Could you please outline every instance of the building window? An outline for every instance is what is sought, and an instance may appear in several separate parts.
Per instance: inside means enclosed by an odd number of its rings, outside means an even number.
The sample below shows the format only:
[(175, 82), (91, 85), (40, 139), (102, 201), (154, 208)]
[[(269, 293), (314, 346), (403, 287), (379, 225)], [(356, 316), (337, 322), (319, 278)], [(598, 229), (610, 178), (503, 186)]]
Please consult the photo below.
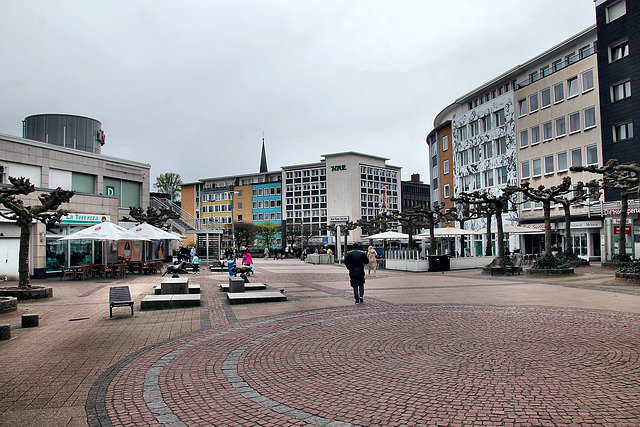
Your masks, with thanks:
[(540, 129), (539, 125), (538, 125), (531, 127), (531, 145), (534, 145), (539, 143), (540, 141)]
[(552, 64), (552, 68), (553, 72), (555, 72), (563, 68), (564, 67), (562, 59), (561, 59), (554, 61)]
[(468, 192), (470, 189), (470, 177), (468, 176), (466, 176), (461, 178), (461, 187), (464, 192)]
[(611, 98), (612, 102), (614, 102), (627, 98), (631, 96), (631, 85), (630, 81), (625, 81), (627, 82), (622, 82), (611, 86)]
[(559, 83), (553, 86), (554, 98), (554, 103), (558, 103), (563, 101), (564, 99), (564, 83)]
[(580, 148), (575, 149), (571, 150), (571, 166), (582, 166), (582, 152)]
[(543, 123), (542, 126), (543, 136), (543, 140), (544, 142), (549, 141), (553, 138), (553, 134), (552, 123), (550, 120), (549, 122)]
[(594, 144), (585, 147), (586, 157), (586, 161), (587, 165), (598, 165), (598, 159), (597, 146), (598, 145)]
[(583, 93), (591, 90), (594, 89), (594, 76), (593, 69), (591, 69), (581, 73), (582, 85), (582, 91)]
[(550, 106), (551, 104), (551, 93), (550, 88), (545, 88), (540, 92), (541, 100), (541, 108), (545, 108)]
[(474, 183), (474, 189), (477, 190), (481, 189), (481, 177), (480, 173), (476, 173), (478, 174), (471, 175), (472, 182)]
[(443, 163), (443, 174), (448, 174), (449, 172), (449, 160), (445, 160)]
[(495, 113), (495, 120), (496, 126), (501, 126), (505, 124), (506, 122), (504, 109), (501, 109)]
[(471, 161), (474, 163), (479, 162), (481, 159), (481, 151), (480, 146), (476, 146), (471, 149)]
[(629, 121), (628, 123), (620, 124), (613, 126), (613, 138), (614, 142), (617, 142), (633, 138), (633, 123)]
[(555, 119), (556, 134), (556, 138), (558, 138), (562, 137), (566, 135), (566, 121), (564, 116)]
[(442, 141), (442, 151), (447, 151), (448, 149), (448, 136), (443, 136)]
[(575, 133), (580, 131), (580, 111), (572, 113), (569, 116), (569, 132), (570, 134)]
[(529, 96), (529, 109), (530, 113), (534, 113), (535, 112), (539, 109), (538, 99), (538, 95), (539, 94), (535, 93)]
[(577, 75), (576, 77), (572, 77), (567, 80), (567, 99), (577, 96), (579, 93), (578, 80)]
[(552, 155), (548, 155), (544, 157), (544, 171), (545, 175), (549, 175), (554, 173), (554, 156)]
[(609, 23), (625, 15), (626, 13), (626, 0), (621, 0), (606, 8), (606, 22)]
[(508, 178), (508, 171), (506, 166), (498, 169), (498, 185), (507, 184)]
[(526, 179), (530, 178), (530, 165), (528, 160), (526, 161), (521, 162), (521, 179)]
[(450, 186), (451, 185), (447, 184), (445, 185), (444, 186), (444, 198), (449, 198), (450, 196)]
[(493, 170), (489, 170), (484, 172), (484, 179), (485, 185), (486, 187), (490, 187), (494, 186), (494, 172)]
[(493, 144), (490, 140), (490, 142), (484, 144), (483, 147), (483, 151), (484, 159), (489, 159), (493, 157)]
[(566, 152), (561, 152), (557, 154), (557, 164), (558, 172), (563, 172), (568, 170), (568, 161), (567, 152), (565, 151)]
[(541, 158), (537, 158), (532, 160), (532, 166), (533, 172), (532, 176), (535, 177), (539, 177), (542, 175)]
[(470, 130), (470, 137), (473, 137), (478, 135), (479, 133), (479, 123), (477, 120), (469, 124)]
[(459, 127), (458, 132), (459, 140), (463, 140), (467, 139), (467, 129), (466, 125)]
[(625, 41), (620, 42), (609, 47), (609, 62), (613, 62), (628, 56), (629, 54), (629, 47), (628, 40), (623, 40)]
[(459, 153), (460, 166), (466, 166), (469, 162), (469, 155), (467, 150), (465, 150)]
[(486, 132), (490, 130), (491, 130), (492, 125), (491, 120), (491, 115), (488, 115), (483, 118), (482, 119), (483, 127), (483, 131)]
[(528, 130), (524, 129), (526, 130), (520, 131), (520, 148), (526, 148), (529, 144), (529, 135)]
[(518, 100), (518, 116), (521, 117), (526, 115), (527, 113), (527, 99), (525, 98)]
[(497, 155), (502, 155), (507, 153), (507, 149), (506, 138), (502, 137), (503, 138), (499, 138), (496, 142), (496, 147)]
[(596, 119), (595, 106), (588, 108), (583, 111), (584, 117), (584, 128), (585, 130), (596, 126)]

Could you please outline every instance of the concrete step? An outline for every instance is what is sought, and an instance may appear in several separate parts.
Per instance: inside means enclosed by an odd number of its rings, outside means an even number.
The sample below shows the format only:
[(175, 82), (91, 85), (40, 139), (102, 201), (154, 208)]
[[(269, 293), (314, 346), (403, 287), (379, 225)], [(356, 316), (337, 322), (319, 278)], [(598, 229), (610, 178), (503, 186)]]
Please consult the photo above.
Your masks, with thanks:
[(140, 310), (147, 310), (190, 307), (199, 306), (201, 305), (201, 294), (165, 294), (163, 295), (146, 295), (141, 302)]
[(271, 302), (275, 302), (286, 301), (287, 297), (283, 293), (279, 292), (269, 291), (257, 291), (255, 292), (227, 293), (227, 299), (230, 304), (245, 304), (250, 303)]

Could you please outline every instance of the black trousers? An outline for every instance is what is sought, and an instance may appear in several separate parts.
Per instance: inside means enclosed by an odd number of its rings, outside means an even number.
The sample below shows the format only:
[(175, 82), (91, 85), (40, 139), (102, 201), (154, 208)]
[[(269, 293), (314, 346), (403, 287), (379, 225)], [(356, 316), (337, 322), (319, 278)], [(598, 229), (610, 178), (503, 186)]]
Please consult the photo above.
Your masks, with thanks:
[(354, 294), (355, 302), (359, 302), (363, 298), (364, 292), (365, 277), (363, 272), (363, 275), (354, 276), (350, 276), (350, 284), (353, 289)]

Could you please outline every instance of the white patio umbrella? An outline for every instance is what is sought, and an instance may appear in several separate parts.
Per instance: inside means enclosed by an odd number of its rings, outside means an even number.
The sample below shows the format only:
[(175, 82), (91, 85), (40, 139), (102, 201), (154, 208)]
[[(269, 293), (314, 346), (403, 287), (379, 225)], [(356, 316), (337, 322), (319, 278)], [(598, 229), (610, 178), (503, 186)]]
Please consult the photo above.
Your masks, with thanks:
[[(503, 228), (503, 232), (508, 233), (520, 234), (540, 232), (540, 231), (544, 231), (544, 229), (535, 229), (527, 227), (516, 226), (512, 225), (504, 225)], [(497, 233), (497, 227), (493, 227), (491, 230), (492, 233)]]
[[(470, 230), (461, 229), (453, 227), (444, 227), (440, 228), (434, 228), (434, 235), (437, 239), (437, 237), (450, 237), (466, 235), (477, 235), (483, 233)], [(431, 234), (427, 233), (422, 233), (415, 236), (417, 238), (429, 238)]]
[(391, 240), (398, 239), (400, 240), (409, 238), (409, 234), (401, 233), (393, 231), (388, 231), (386, 232), (380, 233), (364, 237), (364, 239), (379, 240)]
[(103, 222), (63, 237), (57, 240), (109, 240), (113, 241), (126, 240), (149, 240), (149, 239), (140, 235), (130, 232), (124, 228), (110, 222)]
[(142, 223), (128, 230), (136, 235), (144, 237), (151, 240), (179, 240), (182, 238), (177, 235), (163, 230), (157, 227), (151, 225), (147, 223)]

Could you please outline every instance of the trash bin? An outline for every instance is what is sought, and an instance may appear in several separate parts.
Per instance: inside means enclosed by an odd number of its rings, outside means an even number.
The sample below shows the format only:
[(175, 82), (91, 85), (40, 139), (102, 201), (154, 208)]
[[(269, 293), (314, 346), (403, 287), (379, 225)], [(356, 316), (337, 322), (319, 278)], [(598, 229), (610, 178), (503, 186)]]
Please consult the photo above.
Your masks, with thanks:
[(233, 271), (234, 261), (235, 260), (229, 260), (228, 262), (228, 266), (229, 276), (235, 276), (235, 272)]
[(448, 254), (440, 256), (440, 265), (441, 271), (450, 271), (450, 256), (451, 255)]
[(429, 266), (428, 271), (430, 272), (441, 271), (440, 260), (441, 257), (436, 255), (429, 255), (428, 258)]

